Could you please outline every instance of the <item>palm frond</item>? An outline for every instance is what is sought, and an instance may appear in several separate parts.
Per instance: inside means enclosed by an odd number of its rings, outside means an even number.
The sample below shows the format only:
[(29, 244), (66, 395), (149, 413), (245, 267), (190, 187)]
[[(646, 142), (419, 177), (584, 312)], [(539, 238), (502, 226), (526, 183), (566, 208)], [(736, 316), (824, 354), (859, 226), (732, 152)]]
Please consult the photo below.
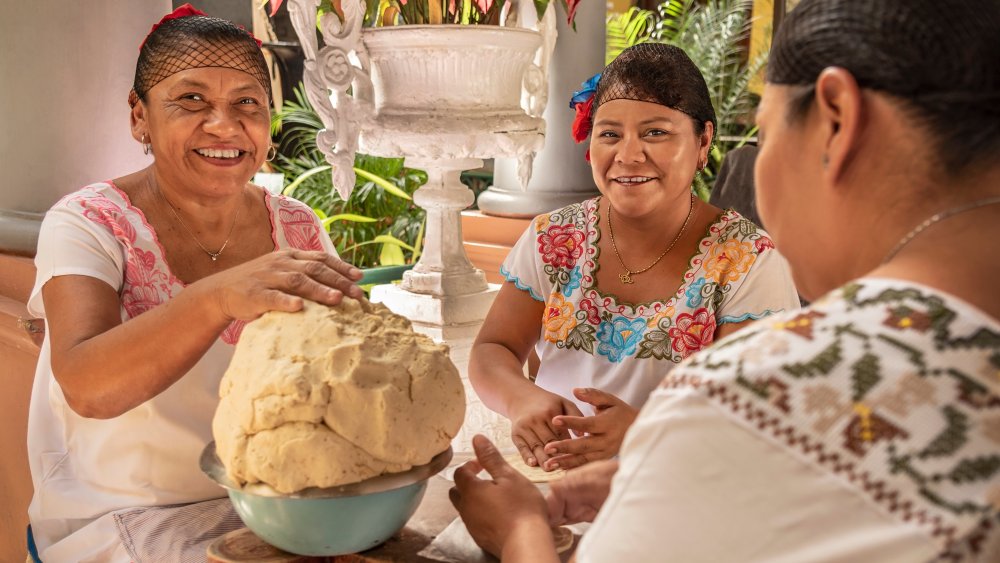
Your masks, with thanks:
[(606, 60), (604, 64), (608, 64), (624, 50), (629, 47), (642, 43), (648, 40), (654, 28), (655, 20), (653, 12), (635, 7), (631, 7), (626, 13), (616, 14), (610, 14), (607, 19), (606, 28)]

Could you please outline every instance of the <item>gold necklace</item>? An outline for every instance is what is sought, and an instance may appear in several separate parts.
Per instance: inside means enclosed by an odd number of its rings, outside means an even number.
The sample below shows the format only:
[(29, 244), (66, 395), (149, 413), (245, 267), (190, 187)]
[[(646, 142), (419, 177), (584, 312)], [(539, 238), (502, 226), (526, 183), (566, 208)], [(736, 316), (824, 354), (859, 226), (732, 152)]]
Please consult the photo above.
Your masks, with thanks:
[(613, 248), (618, 260), (625, 272), (618, 276), (622, 284), (630, 284), (634, 283), (632, 276), (646, 272), (655, 266), (675, 245), (680, 239), (684, 233), (693, 215), (695, 204), (695, 195), (691, 193), (690, 208), (686, 218), (681, 228), (676, 236), (667, 248), (647, 267), (636, 271), (630, 270), (625, 264), (617, 247), (614, 235), (611, 215), (612, 207), (609, 200), (608, 215), (608, 224), (610, 236)]
[(930, 226), (942, 220), (957, 214), (962, 213), (985, 206), (1000, 204), (1000, 197), (993, 197), (975, 201), (961, 206), (948, 209), (933, 215), (918, 225), (903, 237), (889, 252), (883, 259), (881, 264), (885, 264), (892, 260), (900, 250), (913, 240), (917, 236)]
[(215, 262), (226, 248), (235, 229), (243, 205), (241, 192), (241, 201), (238, 207), (228, 235), (223, 244), (216, 253), (207, 249), (187, 226), (173, 206), (162, 192), (157, 186), (155, 190), (163, 201), (173, 214), (182, 227), (198, 246), (204, 252)]

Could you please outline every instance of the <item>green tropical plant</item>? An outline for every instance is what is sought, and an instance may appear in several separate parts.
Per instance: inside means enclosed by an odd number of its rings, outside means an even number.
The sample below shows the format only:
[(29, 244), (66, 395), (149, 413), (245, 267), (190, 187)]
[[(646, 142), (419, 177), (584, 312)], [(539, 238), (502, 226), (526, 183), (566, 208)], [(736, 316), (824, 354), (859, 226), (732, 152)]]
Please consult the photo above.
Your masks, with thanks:
[(727, 152), (746, 143), (757, 132), (752, 123), (752, 114), (760, 98), (749, 89), (750, 82), (766, 64), (767, 53), (762, 53), (751, 60), (747, 60), (747, 40), (750, 32), (752, 0), (704, 0), (702, 4), (692, 0), (668, 0), (657, 6), (658, 20), (650, 40), (680, 47), (688, 54), (704, 75), (717, 118), (716, 141), (711, 151), (708, 166), (696, 179), (695, 188), (701, 198), (707, 199), (717, 173)]
[(350, 198), (345, 201), (332, 189), (331, 168), (316, 144), (316, 134), (323, 126), (321, 120), (309, 103), (300, 85), (294, 92), (294, 101), (286, 99), (281, 110), (272, 117), (272, 135), (276, 137), (280, 150), (271, 167), (285, 176), (284, 193), (302, 201), (314, 209), (343, 258), (360, 268), (414, 263), (419, 256), (424, 229), (424, 212), (412, 202), (412, 193), (428, 180), (423, 171), (405, 167), (402, 158), (382, 158), (357, 153), (354, 166), (358, 181)]
[(696, 176), (694, 187), (700, 198), (707, 200), (726, 153), (748, 142), (757, 133), (752, 124), (752, 113), (760, 99), (749, 88), (751, 80), (760, 72), (766, 61), (766, 51), (749, 61), (746, 44), (750, 29), (752, 0), (666, 0), (658, 6), (656, 12), (634, 8), (623, 14), (608, 17), (607, 58), (608, 63), (625, 48), (648, 41), (676, 45), (687, 53), (705, 77), (717, 118), (718, 128), (707, 166), (703, 172)]
[(651, 11), (631, 6), (625, 13), (610, 13), (607, 18), (606, 27), (606, 52), (605, 65), (610, 64), (622, 51), (631, 46), (646, 42), (650, 37), (656, 22), (655, 14)]

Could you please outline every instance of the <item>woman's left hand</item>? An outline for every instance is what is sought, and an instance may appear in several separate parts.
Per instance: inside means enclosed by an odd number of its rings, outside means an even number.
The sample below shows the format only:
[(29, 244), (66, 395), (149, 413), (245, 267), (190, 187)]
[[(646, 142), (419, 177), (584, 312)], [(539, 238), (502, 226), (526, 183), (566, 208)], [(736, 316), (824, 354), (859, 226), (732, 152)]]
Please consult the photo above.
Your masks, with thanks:
[(638, 411), (614, 395), (594, 388), (579, 388), (572, 390), (578, 399), (594, 406), (597, 414), (589, 417), (558, 416), (553, 419), (553, 424), (560, 429), (568, 429), (580, 437), (552, 442), (545, 446), (545, 451), (550, 457), (545, 463), (547, 469), (571, 469), (592, 461), (611, 458), (618, 454), (625, 434), (638, 415)]
[[(450, 500), (457, 509), (469, 532), (480, 547), (503, 560), (546, 560), (548, 554), (556, 554), (549, 524), (547, 503), (538, 488), (509, 465), (491, 442), (483, 436), (477, 435), (472, 440), (477, 459), (466, 463), (454, 473), (455, 486), (449, 492)], [(481, 479), (476, 476), (484, 468), (493, 479)], [(534, 554), (528, 559), (518, 557), (529, 553)]]

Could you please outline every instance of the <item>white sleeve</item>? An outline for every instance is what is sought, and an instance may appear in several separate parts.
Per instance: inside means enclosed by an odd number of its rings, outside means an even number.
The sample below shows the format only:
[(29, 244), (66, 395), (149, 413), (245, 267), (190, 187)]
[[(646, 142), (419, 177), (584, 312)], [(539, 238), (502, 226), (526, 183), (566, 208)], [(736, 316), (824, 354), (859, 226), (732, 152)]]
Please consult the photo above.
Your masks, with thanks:
[(550, 292), (552, 284), (542, 270), (541, 258), (538, 253), (537, 244), (538, 233), (536, 227), (538, 219), (536, 217), (525, 231), (511, 250), (501, 266), (500, 273), (509, 282), (513, 282), (518, 289), (528, 292), (534, 300), (543, 302)]
[(116, 292), (120, 292), (124, 282), (124, 251), (111, 232), (87, 219), (80, 213), (71, 209), (64, 203), (60, 203), (47, 212), (41, 225), (35, 260), (36, 280), (27, 304), (29, 313), (37, 317), (44, 317), (45, 313), (41, 295), (43, 286), (53, 277), (65, 275), (81, 275), (96, 278), (110, 285)]
[(620, 468), (613, 481), (611, 493), (591, 528), (586, 532), (577, 552), (578, 563), (631, 561), (740, 562), (868, 561), (903, 562), (931, 560), (937, 552), (936, 545), (914, 526), (903, 526), (834, 476), (794, 456), (777, 443), (751, 429), (695, 390), (658, 390), (648, 402), (625, 438), (620, 459)]
[(800, 303), (787, 262), (775, 249), (771, 248), (759, 253), (749, 271), (739, 281), (740, 285), (732, 291), (720, 305), (716, 313), (719, 324), (743, 322), (749, 320), (757, 320), (778, 312), (799, 309)]
[(323, 226), (318, 217), (316, 219), (319, 224), (319, 238), (323, 251), (331, 255), (339, 258), (339, 254), (336, 249), (329, 234)]

